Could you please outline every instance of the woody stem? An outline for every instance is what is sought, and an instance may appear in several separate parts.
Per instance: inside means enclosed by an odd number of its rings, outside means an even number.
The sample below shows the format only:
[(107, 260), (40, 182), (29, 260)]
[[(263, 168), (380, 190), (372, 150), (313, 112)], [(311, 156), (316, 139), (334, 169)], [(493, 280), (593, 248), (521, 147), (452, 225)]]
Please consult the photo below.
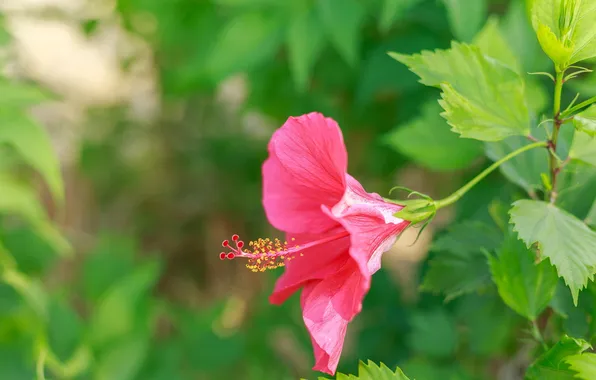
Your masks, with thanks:
[(443, 199), (435, 201), (436, 210), (451, 205), (457, 201), (472, 188), (502, 164), (519, 155), (520, 154), (532, 149), (540, 147), (545, 147), (549, 144), (545, 141), (540, 141), (522, 147), (508, 154), (492, 164), (463, 186), (447, 197)]

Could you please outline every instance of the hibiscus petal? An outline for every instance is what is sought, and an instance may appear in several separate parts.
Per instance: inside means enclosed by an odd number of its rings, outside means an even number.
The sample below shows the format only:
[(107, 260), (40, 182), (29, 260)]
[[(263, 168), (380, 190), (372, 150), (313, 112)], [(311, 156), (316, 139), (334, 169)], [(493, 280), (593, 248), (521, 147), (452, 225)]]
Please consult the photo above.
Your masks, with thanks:
[[(352, 260), (349, 254), (350, 238), (347, 236), (338, 240), (315, 246), (302, 252), (304, 256), (298, 257), (291, 261), (286, 263), (284, 272), (280, 278), (276, 282), (274, 290), (269, 299), (272, 304), (282, 304), (290, 296), (306, 283), (313, 280), (320, 280), (336, 273), (345, 265), (348, 260)], [(295, 238), (294, 244), (301, 244), (321, 239), (334, 234), (341, 233), (344, 229), (338, 226), (337, 228), (325, 234), (311, 235), (313, 234), (305, 234), (288, 236), (288, 240)]]
[(312, 281), (305, 286), (301, 296), (301, 301), (304, 322), (310, 334), (313, 346), (316, 363), (313, 369), (333, 375), (336, 370), (342, 350), (348, 324), (361, 309), (362, 300), (366, 291), (362, 283), (362, 277), (354, 261), (349, 261), (340, 272), (321, 281)]
[(298, 117), (290, 117), (283, 126), (274, 133), (269, 144), (269, 157), (263, 165), (263, 202), (266, 214), (271, 224), (278, 229), (291, 233), (321, 233), (338, 224), (331, 219), (321, 211), (321, 204), (332, 208), (342, 197), (345, 190), (345, 174), (347, 167), (347, 155), (341, 131), (336, 122), (318, 113), (311, 113)]
[(397, 237), (410, 223), (393, 215), (404, 207), (383, 200), (378, 194), (368, 193), (364, 190), (360, 183), (351, 176), (346, 175), (347, 189), (343, 199), (331, 209), (323, 208), (325, 212), (338, 221), (350, 233), (351, 241), (350, 255), (358, 264), (365, 278), (369, 278), (380, 268), (382, 254), (392, 247)]

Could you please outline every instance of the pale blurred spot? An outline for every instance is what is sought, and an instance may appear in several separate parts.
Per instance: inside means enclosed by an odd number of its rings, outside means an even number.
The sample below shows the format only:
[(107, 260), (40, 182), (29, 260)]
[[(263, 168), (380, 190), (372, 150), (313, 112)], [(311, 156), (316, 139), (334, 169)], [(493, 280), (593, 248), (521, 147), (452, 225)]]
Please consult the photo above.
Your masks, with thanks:
[(10, 29), (15, 37), (15, 45), (20, 62), (29, 76), (45, 85), (71, 102), (83, 105), (112, 105), (121, 101), (128, 91), (126, 83), (120, 70), (120, 64), (117, 56), (113, 50), (105, 49), (85, 37), (77, 24), (60, 21), (35, 19), (21, 16), (11, 18), (9, 24)]
[(244, 132), (254, 138), (261, 140), (268, 140), (276, 129), (281, 126), (277, 124), (272, 119), (261, 113), (253, 111), (249, 111), (244, 114), (242, 119), (242, 123)]
[(246, 300), (237, 296), (232, 296), (227, 299), (224, 309), (220, 317), (213, 322), (212, 329), (215, 334), (220, 337), (227, 337), (235, 334), (236, 332), (241, 326), (246, 316), (247, 304)]
[(248, 92), (246, 75), (242, 74), (238, 74), (228, 78), (220, 83), (217, 88), (216, 95), (216, 100), (223, 105), (226, 106), (231, 113), (236, 113), (245, 102)]
[(0, 10), (6, 12), (19, 12), (40, 10), (57, 9), (63, 12), (71, 14), (76, 14), (81, 13), (85, 6), (87, 1), (85, 0), (2, 0), (0, 3)]
[(312, 360), (301, 345), (296, 336), (290, 329), (281, 327), (275, 329), (268, 337), (268, 342), (276, 351), (282, 360), (297, 373), (304, 373), (308, 371), (312, 364)]

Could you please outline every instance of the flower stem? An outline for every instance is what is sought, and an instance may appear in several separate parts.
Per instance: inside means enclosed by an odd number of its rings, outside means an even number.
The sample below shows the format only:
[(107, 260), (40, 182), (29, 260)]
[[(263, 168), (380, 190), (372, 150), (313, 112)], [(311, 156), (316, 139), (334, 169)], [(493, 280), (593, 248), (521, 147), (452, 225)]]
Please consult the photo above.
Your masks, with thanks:
[(538, 147), (546, 147), (549, 143), (545, 141), (540, 141), (522, 147), (508, 154), (495, 162), (459, 189), (447, 197), (443, 199), (435, 201), (436, 208), (439, 209), (451, 205), (457, 201), (466, 193), (488, 175), (496, 169), (502, 164), (522, 153)]
[(550, 202), (554, 203), (557, 194), (556, 189), (556, 182), (559, 170), (556, 154), (557, 144), (559, 132), (562, 122), (560, 109), (561, 103), (561, 98), (563, 82), (564, 71), (557, 70), (556, 75), (554, 96), (553, 115), (554, 122), (553, 127), (553, 133), (551, 138), (549, 141), (549, 170), (551, 174), (551, 190), (550, 194), (547, 194), (547, 199), (550, 198)]
[(596, 103), (596, 96), (591, 98), (590, 98), (585, 101), (580, 103), (561, 113), (561, 117), (564, 118), (571, 115), (577, 111), (582, 109), (594, 103)]
[(548, 346), (545, 341), (543, 337), (539, 327), (535, 319), (531, 321), (532, 327), (532, 335), (537, 342), (540, 343), (544, 351), (548, 351)]

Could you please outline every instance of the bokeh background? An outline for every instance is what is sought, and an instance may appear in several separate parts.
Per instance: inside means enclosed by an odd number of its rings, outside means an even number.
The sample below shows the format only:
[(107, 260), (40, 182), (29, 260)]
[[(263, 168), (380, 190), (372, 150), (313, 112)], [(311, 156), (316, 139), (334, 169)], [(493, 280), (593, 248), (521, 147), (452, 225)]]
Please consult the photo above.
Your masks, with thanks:
[[(267, 297), (280, 270), (259, 274), (246, 270), (242, 262), (219, 260), (220, 242), (237, 232), (246, 240), (280, 234), (268, 225), (261, 204), (261, 167), (270, 135), (289, 117), (317, 110), (339, 121), (349, 151), (349, 171), (369, 190), (385, 195), (395, 185), (407, 186), (437, 197), (447, 195), (488, 164), (481, 142), (458, 139), (438, 115), (437, 91), (419, 84), (415, 75), (386, 54), (390, 51), (411, 54), (425, 49), (448, 48), (452, 39), (471, 43), (489, 19), (499, 28), (527, 71), (550, 71), (529, 24), (523, 0), (1, 0), (0, 110), (15, 99), (25, 100), (27, 114), (47, 131), (59, 158), (66, 193), (63, 204), (52, 197), (45, 182), (2, 150), (3, 166), (34, 186), (50, 219), (44, 220), (42, 209), (31, 211), (26, 197), (19, 209), (1, 206), (0, 251), (5, 271), (0, 287), (0, 378), (8, 380), (50, 379), (141, 380), (232, 379), (314, 379), (312, 351), (296, 295), (280, 307), (269, 305)], [(409, 230), (385, 256), (383, 269), (375, 275), (362, 312), (350, 326), (339, 371), (354, 374), (360, 358), (399, 367), (415, 379), (517, 379), (529, 359), (518, 343), (528, 336), (523, 321), (501, 303), (493, 288), (445, 302), (445, 295), (421, 290), (421, 280), (437, 254), (449, 254), (455, 266), (465, 253), (477, 249), (475, 222), (490, 220), (498, 199), (519, 191), (497, 172), (451, 209), (443, 210), (414, 244), (418, 230)], [(532, 83), (538, 108), (545, 106), (548, 87), (539, 79)], [(62, 253), (53, 229), (57, 229), (73, 249), (69, 255)], [(596, 93), (588, 78), (575, 83), (585, 97)], [(0, 127), (21, 125), (0, 112)], [(33, 157), (41, 153), (33, 142), (26, 147)], [(32, 212), (36, 218), (16, 218), (12, 215)], [(569, 328), (584, 329), (583, 325), (571, 322)]]

